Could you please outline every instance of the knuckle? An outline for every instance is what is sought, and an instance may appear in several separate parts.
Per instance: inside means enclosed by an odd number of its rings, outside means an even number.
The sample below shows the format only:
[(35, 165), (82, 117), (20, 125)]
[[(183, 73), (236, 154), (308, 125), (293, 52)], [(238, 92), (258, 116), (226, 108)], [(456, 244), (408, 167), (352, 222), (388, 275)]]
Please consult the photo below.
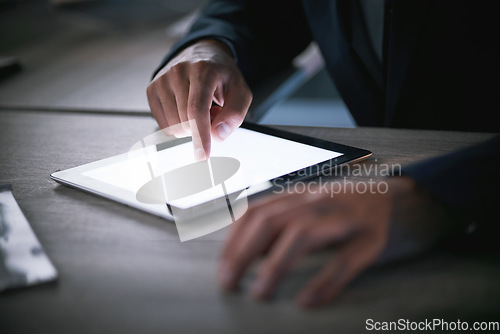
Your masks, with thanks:
[(203, 60), (201, 60), (196, 62), (192, 64), (193, 72), (193, 77), (197, 80), (201, 82), (207, 82), (214, 81), (217, 76), (218, 72), (218, 69), (216, 64), (211, 61)]
[(178, 81), (186, 78), (186, 64), (184, 63), (178, 63), (170, 68), (167, 74), (168, 74), (168, 76), (173, 78), (174, 80)]
[(173, 65), (168, 69), (167, 73), (172, 74), (182, 74), (186, 71), (187, 65), (187, 63), (183, 61), (179, 62), (178, 62)]
[(153, 97), (157, 95), (159, 95), (163, 92), (167, 92), (170, 90), (170, 86), (167, 78), (163, 76), (158, 78), (157, 78), (152, 82), (148, 85), (147, 90), (148, 97)]
[(249, 107), (251, 104), (253, 100), (253, 96), (252, 92), (249, 91), (247, 98), (247, 106)]
[(210, 110), (200, 102), (198, 101), (190, 101), (187, 108), (188, 118), (195, 118), (199, 116), (201, 114)]
[(156, 94), (156, 82), (154, 81), (147, 86), (146, 92), (148, 99), (149, 99), (153, 98)]
[(235, 82), (238, 87), (240, 87), (241, 90), (245, 92), (245, 96), (248, 98), (252, 98), (252, 92), (247, 83), (245, 79), (242, 75), (243, 74), (239, 74), (239, 75), (235, 77)]
[(253, 94), (249, 88), (247, 86), (247, 101), (249, 105), (253, 100)]
[(212, 69), (213, 68), (215, 64), (214, 62), (209, 60), (203, 59), (204, 60), (199, 60), (192, 63), (193, 68), (199, 70), (204, 71), (208, 71)]

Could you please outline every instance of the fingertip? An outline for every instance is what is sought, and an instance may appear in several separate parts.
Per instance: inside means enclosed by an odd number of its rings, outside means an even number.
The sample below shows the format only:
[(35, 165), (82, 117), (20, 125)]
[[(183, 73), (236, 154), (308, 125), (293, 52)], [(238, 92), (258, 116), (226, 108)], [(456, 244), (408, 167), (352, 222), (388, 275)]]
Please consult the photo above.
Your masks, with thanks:
[(318, 294), (314, 293), (302, 293), (295, 299), (295, 303), (301, 308), (306, 310), (310, 310), (322, 306), (324, 303), (322, 299)]
[(230, 291), (234, 291), (236, 289), (235, 278), (235, 274), (233, 269), (225, 262), (224, 262), (219, 266), (218, 273), (218, 279), (219, 285), (222, 290), (230, 292)]
[(271, 294), (269, 290), (268, 285), (261, 281), (262, 280), (256, 279), (258, 280), (255, 280), (251, 287), (251, 294), (254, 299), (262, 301), (269, 300), (271, 296)]
[(196, 161), (202, 161), (207, 159), (207, 157), (204, 149), (202, 148), (195, 148), (194, 153), (195, 162)]
[(199, 133), (198, 130), (194, 130), (194, 132), (192, 128), (192, 135), (194, 154), (195, 161), (201, 161), (206, 160), (210, 157), (211, 149), (211, 142), (210, 133), (207, 138), (202, 138)]

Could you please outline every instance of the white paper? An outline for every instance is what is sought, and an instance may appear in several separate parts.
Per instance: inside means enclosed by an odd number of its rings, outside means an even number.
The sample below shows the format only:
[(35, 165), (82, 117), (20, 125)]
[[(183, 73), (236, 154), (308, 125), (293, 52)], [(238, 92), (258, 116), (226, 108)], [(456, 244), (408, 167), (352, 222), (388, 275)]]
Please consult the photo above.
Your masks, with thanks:
[(0, 190), (0, 291), (10, 288), (31, 285), (55, 279), (58, 276), (56, 270), (45, 254), (43, 249), (18, 205), (8, 187), (3, 186)]

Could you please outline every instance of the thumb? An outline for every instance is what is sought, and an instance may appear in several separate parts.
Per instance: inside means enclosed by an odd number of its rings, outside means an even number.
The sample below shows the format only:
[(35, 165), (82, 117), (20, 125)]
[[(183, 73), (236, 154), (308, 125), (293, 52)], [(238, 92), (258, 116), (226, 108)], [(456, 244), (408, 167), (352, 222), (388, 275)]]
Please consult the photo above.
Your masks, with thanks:
[(224, 100), (222, 108), (215, 105), (211, 108), (212, 121), (211, 124), (211, 132), (213, 137), (221, 141), (224, 140), (242, 124), (251, 102), (252, 98), (250, 91), (233, 92), (228, 93)]

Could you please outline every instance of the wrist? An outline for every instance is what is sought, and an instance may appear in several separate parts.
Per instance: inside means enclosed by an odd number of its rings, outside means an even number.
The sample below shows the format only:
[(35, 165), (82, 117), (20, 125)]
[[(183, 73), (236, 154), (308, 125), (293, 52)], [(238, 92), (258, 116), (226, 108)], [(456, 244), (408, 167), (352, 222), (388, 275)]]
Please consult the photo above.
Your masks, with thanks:
[(405, 176), (395, 176), (393, 177), (387, 177), (386, 181), (388, 185), (388, 191), (393, 200), (393, 201), (405, 196), (415, 195), (420, 192), (416, 183), (413, 179)]
[(414, 256), (428, 251), (435, 247), (449, 232), (451, 222), (449, 214), (442, 204), (433, 197), (430, 193), (423, 189), (411, 178), (404, 176), (397, 176), (387, 178), (392, 213), (388, 227), (388, 239), (385, 249), (378, 262), (385, 262)]
[(235, 57), (232, 50), (229, 45), (225, 43), (222, 41), (215, 39), (203, 39), (195, 43), (203, 46), (207, 46), (211, 48), (216, 48), (222, 51), (234, 61)]

